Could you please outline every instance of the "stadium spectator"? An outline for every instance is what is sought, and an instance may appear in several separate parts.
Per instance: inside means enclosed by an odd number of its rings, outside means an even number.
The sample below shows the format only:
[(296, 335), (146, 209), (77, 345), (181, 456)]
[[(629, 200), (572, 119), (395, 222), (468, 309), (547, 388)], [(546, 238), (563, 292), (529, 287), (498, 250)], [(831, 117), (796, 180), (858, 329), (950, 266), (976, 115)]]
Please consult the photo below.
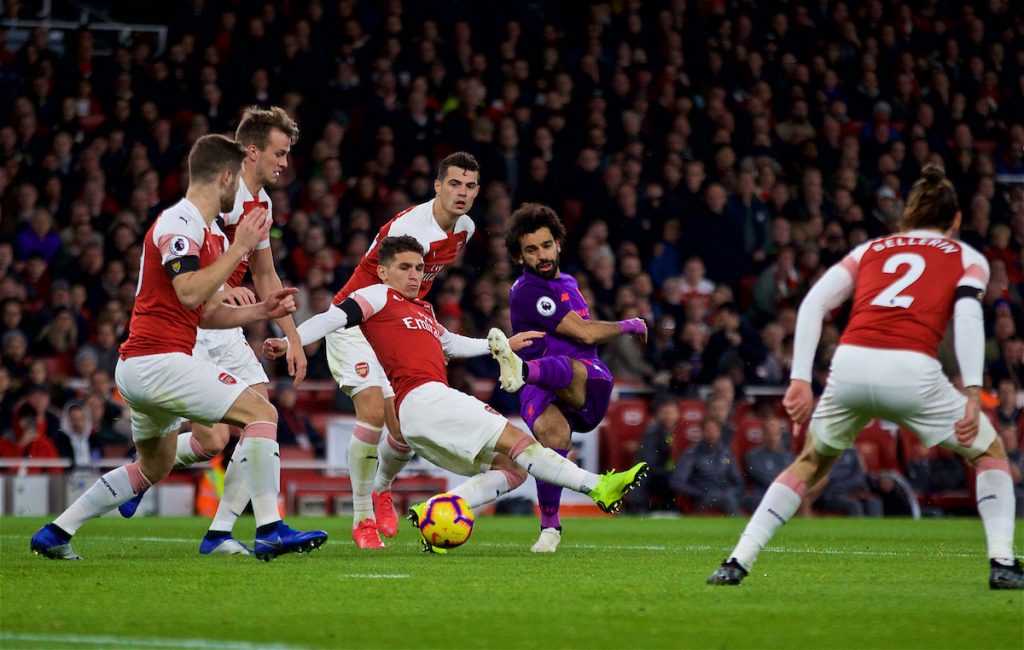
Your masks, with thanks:
[(89, 466), (91, 462), (102, 457), (103, 453), (99, 438), (93, 435), (94, 429), (91, 415), (87, 406), (80, 402), (72, 400), (66, 403), (62, 411), (59, 430), (55, 432), (53, 439), (55, 445), (61, 458), (71, 461), (73, 467), (80, 467)]
[(723, 441), (721, 427), (717, 421), (708, 417), (702, 424), (702, 439), (681, 455), (669, 481), (674, 490), (691, 501), (698, 511), (717, 511), (732, 516), (739, 514), (740, 502), (744, 486), (737, 463)]
[(317, 431), (307, 413), (296, 406), (298, 394), (294, 386), (289, 382), (283, 381), (278, 383), (273, 400), (279, 414), (278, 435), (279, 444), (295, 446), (301, 449), (313, 451), (317, 457), (323, 457), (325, 449), (323, 435)]
[(831, 512), (853, 517), (879, 517), (883, 515), (882, 500), (871, 493), (867, 474), (864, 472), (862, 459), (855, 448), (849, 448), (842, 454), (829, 474), (828, 481), (821, 495), (815, 503), (815, 507)]
[(1024, 517), (1024, 458), (1020, 446), (1020, 431), (1012, 426), (1004, 426), (999, 429), (1000, 436), (1007, 451), (1007, 457), (1009, 461), (1011, 477), (1013, 482), (1016, 499), (1016, 518)]
[(669, 482), (675, 468), (674, 443), (680, 420), (680, 411), (677, 400), (674, 396), (662, 396), (655, 401), (653, 408), (653, 418), (646, 428), (637, 448), (634, 463), (645, 462), (650, 466), (648, 478), (626, 498), (632, 512), (644, 513), (653, 510), (676, 510), (675, 493)]
[(764, 423), (764, 444), (749, 451), (744, 460), (747, 488), (742, 500), (743, 509), (753, 511), (764, 496), (765, 492), (774, 480), (794, 459), (793, 453), (783, 446), (783, 430), (781, 421), (776, 418), (768, 418)]

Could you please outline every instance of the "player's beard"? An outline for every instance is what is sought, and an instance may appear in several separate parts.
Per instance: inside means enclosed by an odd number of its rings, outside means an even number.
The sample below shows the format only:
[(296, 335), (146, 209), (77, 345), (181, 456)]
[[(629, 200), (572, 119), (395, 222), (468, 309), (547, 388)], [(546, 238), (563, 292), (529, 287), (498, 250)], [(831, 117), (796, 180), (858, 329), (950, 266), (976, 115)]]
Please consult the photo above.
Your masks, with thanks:
[[(556, 254), (553, 260), (551, 260), (551, 266), (542, 271), (539, 267), (540, 263), (536, 267), (527, 266), (528, 270), (534, 274), (546, 280), (551, 280), (555, 278), (559, 271), (560, 256)], [(542, 260), (544, 263), (546, 260)]]
[(235, 193), (229, 193), (220, 195), (220, 213), (229, 213), (233, 210), (236, 198)]

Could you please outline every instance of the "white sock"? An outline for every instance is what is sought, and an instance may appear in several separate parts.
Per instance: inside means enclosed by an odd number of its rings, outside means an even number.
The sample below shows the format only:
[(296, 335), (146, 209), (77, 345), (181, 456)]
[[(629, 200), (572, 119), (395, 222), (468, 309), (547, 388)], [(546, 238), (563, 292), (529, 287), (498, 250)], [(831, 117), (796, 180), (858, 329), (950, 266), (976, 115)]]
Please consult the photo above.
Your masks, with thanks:
[(394, 479), (413, 457), (414, 453), (410, 447), (396, 440), (389, 433), (383, 442), (378, 447), (379, 461), (374, 482), (373, 491), (380, 493), (391, 489)]
[(240, 461), (244, 454), (240, 440), (235, 448), (225, 473), (223, 491), (213, 522), (210, 527), (210, 531), (230, 532), (238, 518), (242, 513), (249, 500), (249, 491), (244, 471)]
[(278, 442), (269, 438), (245, 436), (239, 444), (244, 450), (241, 461), (251, 497), (257, 527), (281, 520), (278, 506), (278, 498), (280, 490), (280, 459)]
[(505, 472), (493, 469), (473, 476), (448, 492), (462, 497), (473, 508), (492, 502), (500, 496), (510, 491), (511, 487)]
[[(357, 421), (348, 448), (348, 464), (353, 500), (353, 528), (366, 519), (375, 520), (372, 503), (372, 493), (378, 461), (378, 446), (382, 427), (375, 427)], [(373, 438), (373, 443), (366, 442)]]
[(86, 521), (105, 514), (131, 498), (140, 491), (151, 486), (151, 482), (142, 475), (137, 460), (129, 465), (119, 467), (106, 473), (59, 516), (54, 520), (54, 524), (73, 536)]
[(186, 432), (178, 435), (177, 442), (175, 462), (175, 469), (180, 469), (188, 467), (196, 463), (211, 459), (215, 454), (210, 453), (202, 447), (198, 440), (194, 438), (192, 432)]
[(1002, 469), (988, 469), (978, 472), (976, 479), (976, 494), (978, 511), (983, 523), (988, 545), (988, 557), (1010, 563), (1014, 560), (1013, 542), (1015, 507), (1015, 497), (1011, 475)]
[(753, 514), (730, 557), (736, 559), (739, 564), (749, 571), (761, 550), (768, 542), (779, 528), (795, 514), (801, 504), (802, 496), (800, 492), (806, 493), (806, 486), (790, 473), (784, 472), (770, 486)]
[(533, 442), (512, 458), (516, 463), (527, 470), (529, 474), (546, 482), (576, 491), (587, 495), (600, 481), (600, 476), (584, 470), (552, 450), (544, 447), (537, 442)]

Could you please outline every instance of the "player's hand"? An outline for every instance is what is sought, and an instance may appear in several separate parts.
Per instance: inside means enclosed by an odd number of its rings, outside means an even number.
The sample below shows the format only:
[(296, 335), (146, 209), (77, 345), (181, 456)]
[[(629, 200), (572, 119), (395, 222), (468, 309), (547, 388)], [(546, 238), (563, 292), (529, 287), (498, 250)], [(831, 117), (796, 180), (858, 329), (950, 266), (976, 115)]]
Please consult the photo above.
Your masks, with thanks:
[(283, 317), (296, 311), (297, 304), (293, 296), (299, 292), (297, 288), (290, 287), (278, 290), (271, 294), (263, 303), (267, 318), (275, 319)]
[(516, 352), (532, 344), (535, 339), (542, 338), (545, 336), (544, 332), (536, 331), (525, 331), (508, 338), (509, 346), (512, 351)]
[(250, 254), (259, 243), (268, 237), (272, 221), (269, 211), (262, 207), (257, 207), (245, 214), (236, 229), (234, 240), (231, 245), (241, 248), (244, 254)]
[(645, 342), (647, 341), (648, 331), (646, 321), (641, 318), (633, 318), (622, 321), (619, 321), (621, 330), (623, 334), (635, 335)]
[(976, 393), (969, 396), (965, 407), (965, 413), (963, 418), (955, 423), (954, 429), (957, 440), (962, 446), (970, 446), (973, 442), (978, 433), (979, 428), (980, 410), (980, 400)]
[(798, 424), (803, 424), (807, 422), (811, 415), (813, 407), (813, 396), (810, 383), (801, 380), (793, 379), (787, 390), (782, 403), (787, 413), (792, 420)]
[(223, 303), (231, 305), (242, 306), (257, 304), (258, 300), (254, 292), (246, 287), (238, 286), (240, 287), (230, 287), (224, 291)]
[(267, 338), (264, 342), (262, 349), (262, 353), (265, 358), (272, 359), (276, 359), (287, 353), (289, 346), (287, 340), (283, 338)]
[(296, 335), (296, 339), (290, 339), (287, 351), (287, 363), (289, 375), (293, 377), (293, 385), (298, 387), (305, 377), (307, 370), (307, 360), (300, 341)]

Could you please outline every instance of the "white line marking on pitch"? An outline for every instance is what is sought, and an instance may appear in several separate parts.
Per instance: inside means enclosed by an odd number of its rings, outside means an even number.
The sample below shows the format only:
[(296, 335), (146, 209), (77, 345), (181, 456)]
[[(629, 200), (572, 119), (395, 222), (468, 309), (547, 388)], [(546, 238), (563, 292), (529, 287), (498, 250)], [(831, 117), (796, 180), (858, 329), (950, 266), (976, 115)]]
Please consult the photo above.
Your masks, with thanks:
[(348, 574), (342, 574), (342, 578), (365, 579), (406, 579), (411, 576), (408, 574), (382, 574), (370, 573), (366, 574), (356, 573), (350, 573)]
[[(733, 546), (689, 545), (672, 546), (664, 545), (610, 545), (588, 544), (563, 544), (562, 548), (570, 549), (593, 550), (645, 551), (656, 552), (679, 553), (718, 551), (731, 551)], [(841, 549), (833, 547), (816, 548), (806, 547), (768, 546), (763, 550), (770, 553), (842, 555), (872, 557), (916, 557), (917, 553), (911, 550), (875, 551), (871, 550)], [(86, 536), (85, 539), (101, 541), (144, 542), (184, 544), (194, 544), (198, 540), (187, 538), (136, 537), (104, 536)], [(932, 552), (932, 555), (949, 558), (966, 558), (971, 559), (980, 557), (980, 553), (957, 551)], [(521, 548), (522, 544), (479, 542), (472, 546), (491, 548)], [(27, 539), (24, 535), (0, 535), (0, 539)]]
[(105, 635), (47, 634), (0, 632), (0, 641), (9, 642), (25, 642), (70, 645), (89, 645), (105, 647), (113, 646), (134, 647), (245, 650), (285, 650), (299, 647), (299, 646), (280, 644), (265, 644), (215, 639), (202, 639), (142, 638)]

